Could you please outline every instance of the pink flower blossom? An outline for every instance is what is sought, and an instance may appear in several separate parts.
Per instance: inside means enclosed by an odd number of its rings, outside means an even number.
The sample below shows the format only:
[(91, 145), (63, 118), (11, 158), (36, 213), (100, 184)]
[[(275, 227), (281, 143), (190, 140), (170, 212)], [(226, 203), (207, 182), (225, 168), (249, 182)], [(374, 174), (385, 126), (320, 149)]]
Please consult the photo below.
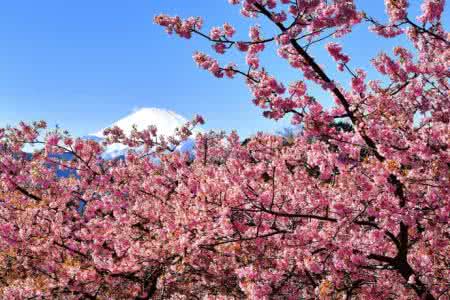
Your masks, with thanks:
[(226, 36), (229, 38), (233, 37), (233, 36), (235, 32), (236, 31), (234, 27), (227, 23), (226, 22), (223, 26), (223, 30)]
[(326, 48), (329, 53), (333, 58), (335, 61), (340, 63), (339, 66), (340, 66), (338, 70), (343, 71), (343, 65), (349, 62), (349, 60), (350, 60), (348, 56), (342, 53), (342, 46), (336, 43), (330, 43), (328, 44), (327, 44)]

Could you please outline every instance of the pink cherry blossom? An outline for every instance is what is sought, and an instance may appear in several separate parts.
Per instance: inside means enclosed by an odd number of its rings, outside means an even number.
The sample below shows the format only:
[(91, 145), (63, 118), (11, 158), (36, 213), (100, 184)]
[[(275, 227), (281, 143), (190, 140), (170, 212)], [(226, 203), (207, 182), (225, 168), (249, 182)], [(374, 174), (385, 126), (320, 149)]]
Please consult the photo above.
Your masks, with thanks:
[[(45, 122), (23, 123), (0, 130), (0, 299), (412, 299), (448, 299), (450, 282), (448, 224), (450, 212), (449, 152), (448, 35), (442, 25), (444, 1), (423, 0), (421, 16), (409, 16), (408, 1), (386, 1), (387, 25), (360, 11), (352, 1), (228, 0), (230, 4), (239, 5), (243, 17), (253, 17), (248, 40), (232, 40), (236, 30), (228, 24), (201, 33), (202, 19), (158, 16), (154, 22), (185, 39), (197, 34), (211, 43), (216, 53), (237, 47), (245, 65), (226, 61), (223, 66), (210, 54), (196, 52), (193, 56), (196, 65), (217, 77), (243, 78), (250, 91), (250, 99), (267, 118), (278, 120), (290, 118), (299, 130), (285, 136), (260, 132), (244, 140), (235, 132), (204, 132), (194, 135), (194, 127), (205, 122), (198, 115), (170, 136), (159, 136), (156, 126), (126, 134), (120, 127), (106, 129), (103, 143), (72, 137), (59, 129), (48, 129)], [(387, 49), (382, 42), (377, 57), (367, 57), (375, 69), (364, 70), (342, 50), (354, 27), (364, 20), (380, 39), (401, 36), (402, 45)], [(326, 47), (330, 55), (346, 73), (336, 76), (313, 51), (319, 41), (333, 39)], [(122, 159), (106, 160), (101, 157), (105, 147), (115, 143), (127, 145), (130, 149)], [(196, 140), (192, 153), (177, 151), (177, 146), (190, 139)], [(275, 60), (262, 53), (275, 50), (281, 63), (273, 67)], [(65, 169), (75, 174), (59, 178), (55, 172)], [(31, 153), (24, 152), (28, 145), (44, 145)], [(279, 72), (283, 66), (294, 72)]]
[(235, 28), (231, 25), (227, 23), (226, 22), (223, 26), (223, 29), (225, 34), (228, 38), (232, 38), (235, 32), (236, 32)]

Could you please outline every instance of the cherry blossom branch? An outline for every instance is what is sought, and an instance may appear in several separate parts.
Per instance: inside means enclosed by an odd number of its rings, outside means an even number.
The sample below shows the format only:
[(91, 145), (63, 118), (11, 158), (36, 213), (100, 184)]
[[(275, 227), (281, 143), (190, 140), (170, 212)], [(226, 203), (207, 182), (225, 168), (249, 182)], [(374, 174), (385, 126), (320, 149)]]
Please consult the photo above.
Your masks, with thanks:
[[(291, 39), (291, 43), (294, 48), (305, 60), (313, 69), (321, 79), (325, 82), (329, 84), (333, 84), (332, 80), (330, 79), (322, 69), (306, 51), (300, 46), (296, 40)], [(340, 101), (344, 108), (351, 121), (356, 125), (360, 124), (360, 119), (356, 118), (353, 112), (350, 108), (350, 104), (340, 90), (335, 86), (331, 90), (336, 96)], [(270, 20), (274, 22), (277, 27), (284, 33), (287, 29), (282, 23), (273, 21), (271, 13), (263, 6), (258, 3), (254, 3), (254, 6), (259, 9), (261, 13), (267, 17)], [(373, 150), (374, 154), (380, 161), (384, 161), (384, 158), (377, 150), (375, 142), (363, 132), (361, 132), (361, 136), (369, 147)]]
[(275, 37), (260, 40), (256, 41), (238, 41), (221, 38), (219, 39), (214, 39), (209, 36), (206, 34), (196, 29), (191, 29), (192, 32), (208, 40), (209, 41), (216, 43), (220, 43), (229, 44), (228, 48), (230, 48), (235, 44), (240, 43), (248, 45), (252, 45), (263, 44), (274, 41)]
[(447, 44), (448, 45), (450, 45), (450, 41), (449, 41), (443, 37), (431, 31), (424, 26), (420, 26), (413, 22), (407, 17), (405, 19), (405, 23), (410, 25), (412, 26), (421, 33), (425, 33)]

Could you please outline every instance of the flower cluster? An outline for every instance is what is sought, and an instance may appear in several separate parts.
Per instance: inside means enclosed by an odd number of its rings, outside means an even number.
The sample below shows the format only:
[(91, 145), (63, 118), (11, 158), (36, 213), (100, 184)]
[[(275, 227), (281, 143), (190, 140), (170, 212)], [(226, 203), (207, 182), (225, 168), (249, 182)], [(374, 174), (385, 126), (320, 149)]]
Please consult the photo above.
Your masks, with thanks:
[(339, 63), (338, 66), (339, 71), (343, 71), (344, 69), (345, 64), (347, 64), (350, 60), (349, 56), (346, 55), (342, 53), (342, 46), (336, 43), (328, 43), (326, 47), (327, 50), (334, 60)]
[(176, 17), (172, 17), (162, 14), (155, 17), (154, 20), (155, 23), (166, 28), (166, 30), (170, 35), (174, 32), (181, 37), (188, 39), (192, 37), (192, 30), (200, 30), (202, 26), (203, 22), (201, 18), (196, 17), (191, 17), (185, 20), (184, 20), (177, 16)]

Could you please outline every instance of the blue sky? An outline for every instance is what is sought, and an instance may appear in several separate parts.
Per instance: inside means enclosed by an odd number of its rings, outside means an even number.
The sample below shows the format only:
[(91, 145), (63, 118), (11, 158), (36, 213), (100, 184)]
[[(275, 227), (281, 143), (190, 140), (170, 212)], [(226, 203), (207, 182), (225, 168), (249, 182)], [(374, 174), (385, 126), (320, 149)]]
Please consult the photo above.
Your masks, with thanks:
[[(33, 120), (46, 119), (51, 126), (57, 125), (70, 131), (75, 135), (84, 135), (98, 130), (129, 113), (139, 107), (157, 107), (171, 109), (188, 118), (199, 112), (207, 121), (206, 128), (236, 129), (244, 136), (260, 130), (271, 131), (287, 126), (287, 121), (276, 123), (263, 118), (259, 109), (253, 106), (247, 87), (241, 80), (218, 80), (195, 66), (191, 57), (195, 49), (211, 52), (209, 44), (199, 39), (188, 41), (168, 36), (152, 22), (153, 16), (161, 12), (183, 16), (197, 15), (205, 17), (205, 29), (228, 21), (238, 26), (240, 36), (245, 38), (250, 21), (240, 17), (238, 7), (228, 5), (226, 0), (76, 0), (18, 0), (14, 1), (2, 1), (0, 5), (0, 37), (3, 43), (0, 49), (0, 126), (16, 123), (21, 120)], [(352, 67), (370, 67), (369, 59), (383, 49), (390, 51), (397, 42), (383, 40), (368, 32), (367, 25), (363, 24), (344, 40), (344, 50), (352, 56)], [(283, 79), (290, 80), (301, 78), (297, 72), (289, 69), (286, 62), (269, 53), (263, 56), (263, 62), (271, 72)], [(324, 52), (324, 43), (317, 45), (313, 52), (319, 62), (329, 69), (332, 77), (345, 82), (348, 78), (337, 72), (335, 66)], [(359, 0), (360, 6), (376, 17), (383, 18), (384, 10), (383, 1)], [(330, 103), (330, 97), (316, 89), (311, 89), (325, 105)], [(226, 62), (231, 58), (241, 61), (234, 53), (219, 60)], [(263, 20), (257, 21), (263, 25)]]

